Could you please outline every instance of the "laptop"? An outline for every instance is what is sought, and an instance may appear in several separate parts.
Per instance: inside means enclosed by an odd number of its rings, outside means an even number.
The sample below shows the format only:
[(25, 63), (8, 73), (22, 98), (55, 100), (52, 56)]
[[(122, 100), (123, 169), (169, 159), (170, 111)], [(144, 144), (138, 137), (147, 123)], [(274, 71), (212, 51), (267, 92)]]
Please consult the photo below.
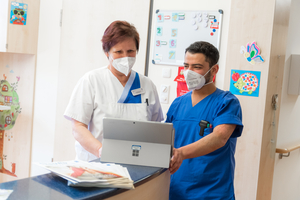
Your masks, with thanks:
[(172, 123), (165, 123), (149, 121), (140, 121), (106, 117), (103, 120), (103, 138), (102, 145), (103, 143), (101, 158), (101, 162), (109, 162), (127, 164), (146, 166), (166, 168), (169, 168), (170, 159), (171, 159), (174, 140), (174, 131)]

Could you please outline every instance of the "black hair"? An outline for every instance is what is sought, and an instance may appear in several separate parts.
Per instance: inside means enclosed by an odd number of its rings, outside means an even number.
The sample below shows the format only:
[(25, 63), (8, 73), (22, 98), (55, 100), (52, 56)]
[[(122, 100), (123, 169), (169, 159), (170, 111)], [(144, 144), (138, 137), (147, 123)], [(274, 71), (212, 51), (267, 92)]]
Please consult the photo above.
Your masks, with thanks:
[(213, 66), (218, 63), (219, 57), (219, 53), (218, 49), (211, 44), (207, 42), (203, 41), (198, 41), (191, 44), (187, 49), (186, 47), (185, 53), (188, 52), (192, 54), (200, 53), (205, 55), (205, 61), (209, 63), (209, 67), (211, 68)]

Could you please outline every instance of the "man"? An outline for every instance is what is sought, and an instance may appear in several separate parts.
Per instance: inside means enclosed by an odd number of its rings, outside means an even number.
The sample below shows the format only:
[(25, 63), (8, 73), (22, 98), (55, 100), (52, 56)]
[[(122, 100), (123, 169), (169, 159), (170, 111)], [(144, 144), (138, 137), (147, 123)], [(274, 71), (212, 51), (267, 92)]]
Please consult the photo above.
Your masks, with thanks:
[(219, 68), (218, 64), (219, 54), (218, 50), (212, 45), (206, 42), (195, 42), (186, 49), (184, 64), (185, 69), (184, 74), (188, 88), (191, 91), (184, 95), (175, 99), (169, 109), (166, 122), (173, 123), (175, 131), (175, 136), (173, 157), (170, 164), (171, 179), (170, 190), (170, 200), (198, 199), (205, 200), (235, 200), (233, 183), (235, 163), (234, 156), (237, 137), (241, 136), (243, 127), (241, 107), (237, 98), (229, 92), (218, 89), (212, 81)]

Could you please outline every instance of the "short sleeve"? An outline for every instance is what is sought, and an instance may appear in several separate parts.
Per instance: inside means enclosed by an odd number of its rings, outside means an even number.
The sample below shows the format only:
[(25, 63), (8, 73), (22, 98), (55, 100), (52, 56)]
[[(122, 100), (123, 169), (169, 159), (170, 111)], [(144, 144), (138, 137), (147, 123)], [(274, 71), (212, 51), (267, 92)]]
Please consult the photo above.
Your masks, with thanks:
[(214, 119), (214, 126), (217, 126), (223, 124), (235, 124), (236, 126), (235, 130), (234, 131), (231, 136), (232, 137), (240, 137), (243, 129), (242, 118), (242, 112), (241, 107), (239, 101), (235, 96), (230, 93), (228, 93), (222, 100), (221, 104), (216, 108), (216, 113)]
[[(171, 118), (170, 109), (168, 110), (168, 112), (167, 112), (167, 118), (166, 118), (166, 121), (165, 121), (166, 123), (172, 123), (172, 117)], [(170, 107), (171, 108), (171, 107)]]
[(93, 113), (94, 107), (94, 94), (95, 96), (94, 90), (87, 76), (83, 76), (79, 81), (75, 87), (73, 91), (68, 105), (65, 111), (64, 116), (65, 118), (70, 119), (68, 120), (74, 119), (87, 125), (88, 125), (91, 119)]
[(172, 103), (168, 110), (167, 114), (167, 118), (165, 122), (168, 123), (172, 123), (174, 119), (174, 112), (178, 106), (179, 103), (181, 98), (183, 97), (181, 96), (182, 97), (177, 97)]
[(168, 123), (172, 123), (173, 121), (173, 114), (172, 113), (174, 112), (172, 112), (174, 108), (174, 101), (169, 108), (167, 113), (167, 117), (165, 122)]

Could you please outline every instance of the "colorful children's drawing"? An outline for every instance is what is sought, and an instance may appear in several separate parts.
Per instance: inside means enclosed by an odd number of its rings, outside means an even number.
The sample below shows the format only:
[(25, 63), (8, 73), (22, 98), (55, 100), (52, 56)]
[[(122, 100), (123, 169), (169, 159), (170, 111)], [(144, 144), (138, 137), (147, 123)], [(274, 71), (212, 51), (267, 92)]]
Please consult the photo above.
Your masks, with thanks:
[(160, 40), (156, 40), (156, 46), (159, 47), (160, 47), (161, 43)]
[(172, 21), (174, 22), (178, 22), (179, 20), (178, 13), (172, 13)]
[(259, 95), (260, 74), (262, 72), (257, 71), (253, 71), (235, 70), (231, 70), (231, 76), (230, 87), (230, 91), (234, 94), (238, 95), (251, 96), (258, 97)]
[(175, 59), (175, 51), (169, 51), (169, 59)]
[(20, 108), (19, 97), (16, 91), (17, 89), (20, 78), (21, 77), (17, 76), (17, 80), (15, 83), (11, 83), (11, 84), (6, 80), (7, 76), (3, 73), (4, 80), (0, 80), (0, 173), (2, 173), (17, 177), (15, 173), (16, 164), (14, 163), (11, 164), (12, 170), (10, 171), (4, 168), (4, 159), (5, 161), (7, 155), (3, 155), (4, 140), (7, 136), (7, 141), (11, 141), (9, 140), (13, 138), (13, 136), (11, 132), (8, 136), (6, 135), (8, 134), (4, 132), (13, 128), (16, 122), (17, 116), (18, 118), (19, 113), (21, 113), (22, 108)]
[(162, 13), (160, 14), (158, 14), (157, 17), (157, 22), (164, 22), (164, 14)]
[(177, 35), (178, 30), (176, 29), (171, 29), (171, 35), (172, 37), (176, 37)]
[(27, 16), (28, 4), (21, 3), (17, 2), (11, 2), (10, 22), (11, 24), (22, 25), (26, 25), (27, 20)]
[(170, 39), (169, 43), (169, 47), (172, 48), (176, 48), (176, 40), (174, 39)]
[(264, 61), (260, 54), (260, 49), (256, 44), (256, 42), (252, 42), (251, 44), (248, 43), (246, 48), (243, 46), (241, 46), (241, 47), (240, 53), (245, 55), (244, 56), (247, 60), (249, 62), (253, 65), (257, 63), (261, 63), (264, 62)]
[(163, 27), (159, 27), (161, 26), (157, 27), (157, 30), (156, 35), (158, 36), (162, 36), (162, 33)]

